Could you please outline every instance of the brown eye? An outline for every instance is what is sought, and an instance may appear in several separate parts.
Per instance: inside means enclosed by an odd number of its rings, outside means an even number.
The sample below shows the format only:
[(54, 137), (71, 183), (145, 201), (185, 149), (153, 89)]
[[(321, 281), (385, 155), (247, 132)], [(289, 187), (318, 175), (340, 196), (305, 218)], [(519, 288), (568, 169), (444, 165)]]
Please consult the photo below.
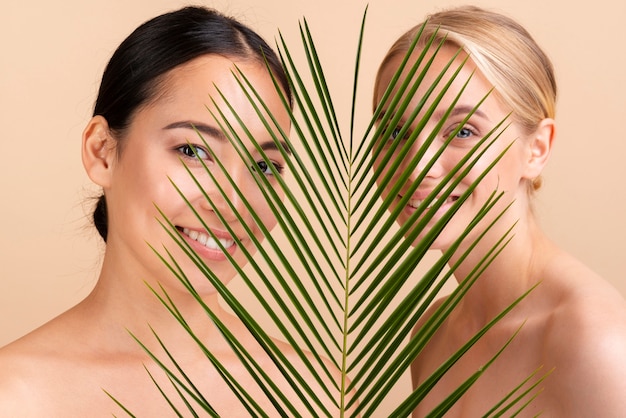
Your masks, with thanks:
[(262, 173), (266, 174), (269, 172), (271, 175), (271, 171), (268, 164), (264, 161), (259, 161), (257, 164), (257, 166), (260, 170)]
[(178, 151), (186, 157), (190, 158), (209, 159), (209, 154), (205, 150), (200, 147), (191, 144), (187, 144), (177, 148)]
[[(267, 176), (271, 176), (274, 174), (271, 169), (269, 164), (266, 161), (262, 160), (256, 163), (256, 167), (253, 168), (255, 168), (262, 173)], [(270, 163), (275, 166), (274, 167), (276, 171), (278, 174), (282, 174), (283, 170), (283, 166), (277, 163)]]

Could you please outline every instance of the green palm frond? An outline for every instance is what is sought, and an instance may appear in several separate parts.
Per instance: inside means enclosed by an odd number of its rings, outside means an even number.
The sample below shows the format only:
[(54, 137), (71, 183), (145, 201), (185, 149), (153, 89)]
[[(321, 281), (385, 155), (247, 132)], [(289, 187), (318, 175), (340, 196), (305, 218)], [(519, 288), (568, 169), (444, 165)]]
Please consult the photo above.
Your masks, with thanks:
[[(216, 160), (217, 168), (203, 167), (240, 222), (258, 252), (253, 256), (241, 243), (191, 170), (187, 171), (250, 263), (242, 269), (216, 240), (279, 333), (278, 337), (291, 345), (313, 380), (304, 378), (253, 313), (220, 280), (186, 242), (163, 214), (162, 226), (217, 291), (266, 352), (298, 398), (295, 404), (204, 302), (174, 258), (166, 250), (154, 249), (161, 259), (207, 312), (208, 320), (216, 325), (246, 370), (276, 410), (263, 412), (253, 397), (214, 356), (208, 343), (199, 339), (163, 289), (152, 290), (193, 339), (252, 416), (407, 416), (454, 363), (518, 301), (492, 320), (419, 387), (391, 410), (379, 410), (379, 406), (473, 283), (513, 236), (511, 228), (413, 336), (411, 332), (446, 282), (494, 224), (488, 225), (455, 264), (448, 266), (460, 245), (503, 197), (496, 191), (449, 249), (442, 254), (419, 279), (414, 275), (432, 244), (487, 173), (497, 164), (500, 155), (433, 226), (427, 226), (452, 192), (507, 127), (503, 120), (455, 166), (402, 227), (395, 226), (400, 209), (390, 209), (400, 187), (406, 182), (433, 143), (454, 102), (433, 132), (428, 132), (418, 152), (409, 159), (409, 152), (462, 67), (453, 58), (424, 96), (398, 135), (407, 139), (383, 148), (381, 139), (390, 137), (435, 58), (425, 52), (443, 46), (430, 39), (422, 51), (416, 51), (417, 38), (380, 102), (387, 104), (385, 113), (380, 105), (361, 135), (356, 133), (355, 115), (365, 14), (357, 50), (348, 137), (344, 135), (308, 23), (304, 20), (300, 27), (305, 65), (298, 64), (281, 34), (278, 47), (293, 92), (297, 111), (292, 111), (276, 81), (276, 87), (292, 120), (292, 133), (282, 131), (254, 88), (242, 72), (234, 74), (287, 163), (288, 175), (283, 177), (274, 168), (242, 119), (233, 127), (223, 115), (238, 112), (230, 105), (211, 114), (247, 166), (254, 167), (256, 162), (245, 144), (255, 144), (256, 152), (265, 158), (279, 186), (271, 186), (266, 176), (251, 168), (251, 173), (278, 222), (276, 230), (269, 232), (226, 167)], [(153, 360), (162, 367), (189, 412), (196, 408), (214, 416), (210, 396), (201, 393), (176, 362), (174, 352), (167, 361), (176, 366), (169, 368), (154, 355)], [(220, 178), (225, 178), (264, 235), (263, 243), (255, 237), (215, 178), (212, 170), (221, 170)], [(496, 416), (526, 401), (525, 396), (536, 389), (538, 382), (524, 390), (525, 381), (488, 414)], [(431, 416), (441, 416), (484, 371), (488, 363), (439, 405)], [(393, 177), (373, 168), (373, 160), (378, 158), (390, 173), (403, 169), (396, 184), (390, 184)], [(462, 127), (461, 123), (426, 165), (432, 165)], [(424, 178), (424, 173), (414, 181), (401, 203), (405, 204)], [(391, 187), (390, 197), (381, 198), (381, 188)], [(201, 223), (202, 217), (178, 190)], [(404, 82), (399, 82), (402, 70), (409, 73)], [(418, 57), (413, 64), (408, 57)]]

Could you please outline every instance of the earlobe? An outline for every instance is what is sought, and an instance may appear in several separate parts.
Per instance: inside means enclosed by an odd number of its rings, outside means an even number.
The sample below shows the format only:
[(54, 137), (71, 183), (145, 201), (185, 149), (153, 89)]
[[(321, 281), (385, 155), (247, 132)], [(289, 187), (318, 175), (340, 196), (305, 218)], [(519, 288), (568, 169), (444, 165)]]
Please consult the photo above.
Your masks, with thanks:
[(525, 177), (530, 180), (533, 180), (540, 176), (543, 170), (546, 165), (550, 155), (555, 135), (555, 123), (553, 119), (548, 118), (541, 121), (537, 130), (533, 133), (529, 139), (529, 155)]
[(87, 125), (83, 133), (82, 140), (82, 161), (87, 174), (92, 181), (102, 187), (107, 188), (110, 183), (111, 171), (115, 156), (115, 144), (114, 140), (111, 136), (107, 121), (103, 116), (94, 116)]

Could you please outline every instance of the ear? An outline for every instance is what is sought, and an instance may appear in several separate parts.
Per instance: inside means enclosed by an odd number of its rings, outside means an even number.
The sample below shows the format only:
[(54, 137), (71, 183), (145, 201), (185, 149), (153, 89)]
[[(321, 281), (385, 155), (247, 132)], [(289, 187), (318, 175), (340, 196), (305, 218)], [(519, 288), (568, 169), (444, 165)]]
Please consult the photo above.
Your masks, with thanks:
[(90, 179), (101, 187), (106, 188), (110, 185), (111, 174), (116, 152), (115, 140), (112, 137), (106, 119), (102, 116), (94, 116), (87, 125), (83, 133), (82, 140), (82, 159), (84, 167)]
[(552, 148), (555, 135), (555, 123), (553, 119), (548, 118), (541, 121), (536, 131), (528, 137), (528, 146), (529, 152), (524, 177), (530, 180), (533, 180), (540, 176), (549, 158)]

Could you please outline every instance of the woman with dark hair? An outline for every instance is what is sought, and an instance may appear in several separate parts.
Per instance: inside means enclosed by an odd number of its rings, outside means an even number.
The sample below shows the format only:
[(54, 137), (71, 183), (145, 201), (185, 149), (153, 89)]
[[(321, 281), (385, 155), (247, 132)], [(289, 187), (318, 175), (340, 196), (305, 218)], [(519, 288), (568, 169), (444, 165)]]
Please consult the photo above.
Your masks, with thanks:
[[(162, 371), (129, 335), (129, 330), (159, 356), (166, 357), (151, 333), (153, 328), (219, 414), (233, 417), (247, 412), (191, 338), (146, 286), (165, 289), (195, 332), (244, 387), (252, 388), (252, 396), (263, 408), (273, 412), (273, 405), (248, 375), (216, 327), (210, 325), (203, 310), (173, 274), (160, 262), (150, 247), (169, 249), (203, 300), (257, 360), (279, 387), (289, 394), (287, 384), (275, 366), (238, 319), (220, 306), (216, 291), (159, 224), (157, 207), (176, 227), (182, 239), (186, 241), (224, 284), (237, 274), (225, 251), (241, 266), (247, 261), (239, 244), (252, 254), (256, 248), (243, 227), (248, 227), (259, 240), (263, 234), (239, 196), (214, 161), (218, 159), (269, 230), (277, 223), (251, 171), (264, 175), (280, 195), (276, 174), (281, 174), (285, 158), (233, 75), (241, 73), (251, 82), (276, 120), (276, 130), (289, 131), (290, 117), (272, 78), (272, 74), (289, 102), (292, 94), (277, 56), (256, 33), (239, 22), (207, 8), (188, 7), (153, 18), (140, 26), (119, 45), (104, 72), (92, 119), (88, 122), (82, 137), (82, 159), (88, 176), (104, 190), (94, 213), (94, 222), (106, 245), (101, 272), (95, 288), (82, 302), (38, 329), (0, 350), (0, 416), (79, 417), (110, 416), (121, 411), (103, 390), (108, 391), (134, 414), (150, 417), (171, 416), (172, 411), (145, 369), (173, 399), (179, 399)], [(226, 109), (225, 100), (234, 108), (265, 153), (263, 157), (251, 143), (243, 144), (256, 161), (251, 170), (225, 136), (214, 116), (217, 108)], [(203, 219), (206, 227), (200, 222), (169, 181), (172, 180)], [(198, 178), (215, 206), (211, 206), (193, 181), (185, 166)], [(225, 119), (246, 139), (234, 115), (225, 111)], [(296, 355), (287, 345), (277, 342), (287, 357)], [(213, 172), (214, 180), (203, 170), (204, 163)], [(199, 140), (198, 131), (208, 143), (210, 150)]]

